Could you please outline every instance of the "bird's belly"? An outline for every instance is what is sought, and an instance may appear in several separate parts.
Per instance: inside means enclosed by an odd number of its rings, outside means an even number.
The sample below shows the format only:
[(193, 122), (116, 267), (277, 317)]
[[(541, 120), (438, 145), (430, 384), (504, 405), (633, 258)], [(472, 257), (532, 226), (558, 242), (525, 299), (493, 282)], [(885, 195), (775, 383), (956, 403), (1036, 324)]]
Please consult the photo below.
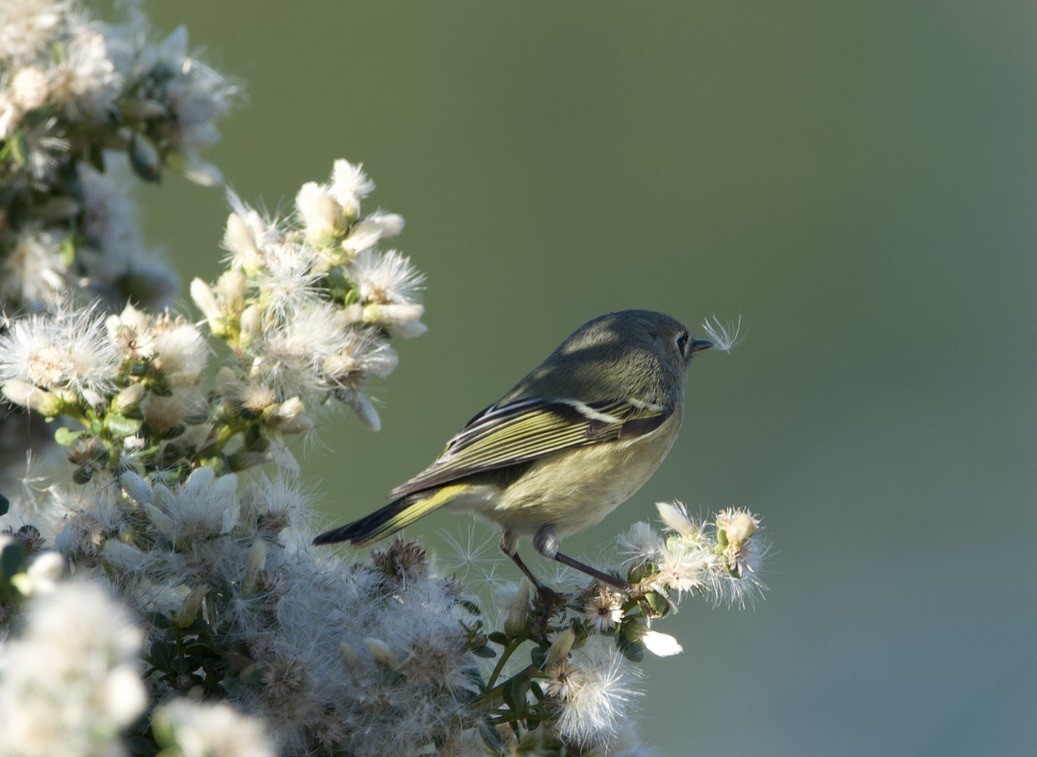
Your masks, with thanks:
[(512, 531), (517, 537), (532, 536), (543, 526), (554, 526), (559, 537), (574, 533), (595, 524), (642, 487), (656, 470), (674, 441), (676, 430), (669, 422), (652, 434), (635, 439), (590, 446), (545, 458), (507, 488), (496, 501), (476, 509), (481, 515)]

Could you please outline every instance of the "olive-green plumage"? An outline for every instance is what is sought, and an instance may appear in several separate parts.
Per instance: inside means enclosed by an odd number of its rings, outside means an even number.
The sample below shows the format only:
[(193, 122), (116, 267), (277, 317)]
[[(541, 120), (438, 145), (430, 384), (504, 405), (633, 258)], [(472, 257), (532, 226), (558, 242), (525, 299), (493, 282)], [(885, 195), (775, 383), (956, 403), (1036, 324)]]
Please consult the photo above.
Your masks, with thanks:
[[(392, 502), (369, 516), (316, 537), (317, 544), (347, 540), (360, 547), (383, 538), (442, 506), (470, 510), (502, 526), (501, 546), (535, 582), (532, 575), (517, 556), (516, 539), (530, 535), (538, 552), (572, 565), (575, 561), (557, 554), (556, 539), (595, 524), (646, 483), (672, 446), (682, 422), (687, 365), (694, 352), (711, 346), (709, 342), (692, 340), (685, 326), (667, 315), (634, 309), (602, 316), (583, 325), (497, 402), (470, 420), (429, 467), (391, 492)], [(604, 575), (577, 562), (574, 566), (606, 580)]]

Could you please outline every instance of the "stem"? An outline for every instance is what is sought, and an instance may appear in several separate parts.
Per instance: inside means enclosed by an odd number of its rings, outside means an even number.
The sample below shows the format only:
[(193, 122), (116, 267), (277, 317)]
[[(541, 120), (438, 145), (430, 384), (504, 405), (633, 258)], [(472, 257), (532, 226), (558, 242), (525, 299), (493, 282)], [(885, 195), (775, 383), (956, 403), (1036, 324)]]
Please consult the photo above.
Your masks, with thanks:
[(505, 665), (510, 657), (518, 648), (523, 643), (524, 639), (519, 638), (512, 641), (508, 644), (502, 652), (501, 656), (494, 668), (486, 685), (487, 694), (494, 689), (494, 685), (501, 674)]
[(219, 431), (217, 437), (204, 447), (196, 457), (201, 459), (201, 453), (208, 454), (219, 454), (223, 448), (240, 430), (229, 424), (218, 427)]
[[(495, 700), (503, 689), (510, 679), (504, 681), (492, 688), (488, 688), (484, 693), (482, 700), (487, 704)], [(513, 678), (528, 672), (534, 673), (538, 670), (532, 663), (516, 673)]]

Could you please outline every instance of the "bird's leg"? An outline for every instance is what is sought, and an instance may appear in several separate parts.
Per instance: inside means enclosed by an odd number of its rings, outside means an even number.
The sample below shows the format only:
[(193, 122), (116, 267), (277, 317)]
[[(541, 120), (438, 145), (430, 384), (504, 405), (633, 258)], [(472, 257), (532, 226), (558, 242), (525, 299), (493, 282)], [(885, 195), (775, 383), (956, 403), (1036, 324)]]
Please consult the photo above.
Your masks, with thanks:
[(547, 632), (550, 619), (560, 610), (565, 607), (567, 601), (565, 596), (556, 592), (538, 581), (531, 571), (518, 554), (515, 536), (507, 529), (501, 531), (500, 540), (501, 550), (511, 558), (535, 587), (537, 596), (530, 622), (530, 629), (531, 637), (546, 644), (548, 640)]
[(510, 557), (531, 582), (538, 592), (553, 592), (541, 583), (539, 581), (518, 554), (516, 540), (513, 534), (507, 530), (503, 530), (500, 535), (500, 547), (503, 553)]
[(546, 526), (541, 528), (533, 538), (533, 546), (539, 554), (552, 559), (623, 591), (629, 593), (632, 588), (627, 581), (599, 570), (559, 552), (555, 535), (555, 530), (553, 526)]

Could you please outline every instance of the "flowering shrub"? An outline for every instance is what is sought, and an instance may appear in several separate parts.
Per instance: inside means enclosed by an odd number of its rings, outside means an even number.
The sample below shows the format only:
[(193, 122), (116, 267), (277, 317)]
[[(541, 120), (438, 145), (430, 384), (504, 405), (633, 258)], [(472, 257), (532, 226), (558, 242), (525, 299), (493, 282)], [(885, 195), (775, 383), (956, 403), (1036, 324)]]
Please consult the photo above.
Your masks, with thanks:
[(640, 691), (636, 665), (646, 652), (668, 656), (682, 651), (678, 640), (653, 628), (685, 593), (741, 605), (762, 589), (755, 573), (763, 550), (755, 515), (730, 508), (707, 522), (690, 519), (681, 504), (659, 504), (664, 534), (641, 522), (620, 538), (627, 592), (564, 573), (565, 592), (531, 592), (529, 585), (478, 581), (497, 590), (481, 597), (458, 571), (441, 574), (419, 543), (397, 538), (355, 563), (311, 546), (313, 516), (286, 438), (313, 432), (330, 408), (346, 405), (370, 429), (380, 425), (366, 385), (398, 364), (395, 340), (423, 334), (422, 277), (403, 253), (383, 246), (404, 228), (400, 215), (364, 209), (374, 185), (360, 165), (338, 159), (327, 182), (304, 184), (286, 218), (268, 217), (232, 195), (224, 239), (227, 267), (215, 282), (192, 281), (189, 293), (204, 319), (199, 323), (168, 308), (174, 277), (145, 254), (127, 187), (132, 174), (150, 181), (169, 168), (205, 183), (219, 183), (219, 173), (197, 154), (218, 137), (213, 122), (227, 111), (237, 87), (188, 53), (183, 29), (153, 44), (140, 14), (117, 26), (93, 22), (69, 0), (11, 0), (0, 7), (0, 296), (6, 321), (0, 335), (0, 389), (6, 402), (0, 529), (0, 752), (14, 754), (226, 754), (556, 752), (596, 748), (636, 749), (629, 712)]

